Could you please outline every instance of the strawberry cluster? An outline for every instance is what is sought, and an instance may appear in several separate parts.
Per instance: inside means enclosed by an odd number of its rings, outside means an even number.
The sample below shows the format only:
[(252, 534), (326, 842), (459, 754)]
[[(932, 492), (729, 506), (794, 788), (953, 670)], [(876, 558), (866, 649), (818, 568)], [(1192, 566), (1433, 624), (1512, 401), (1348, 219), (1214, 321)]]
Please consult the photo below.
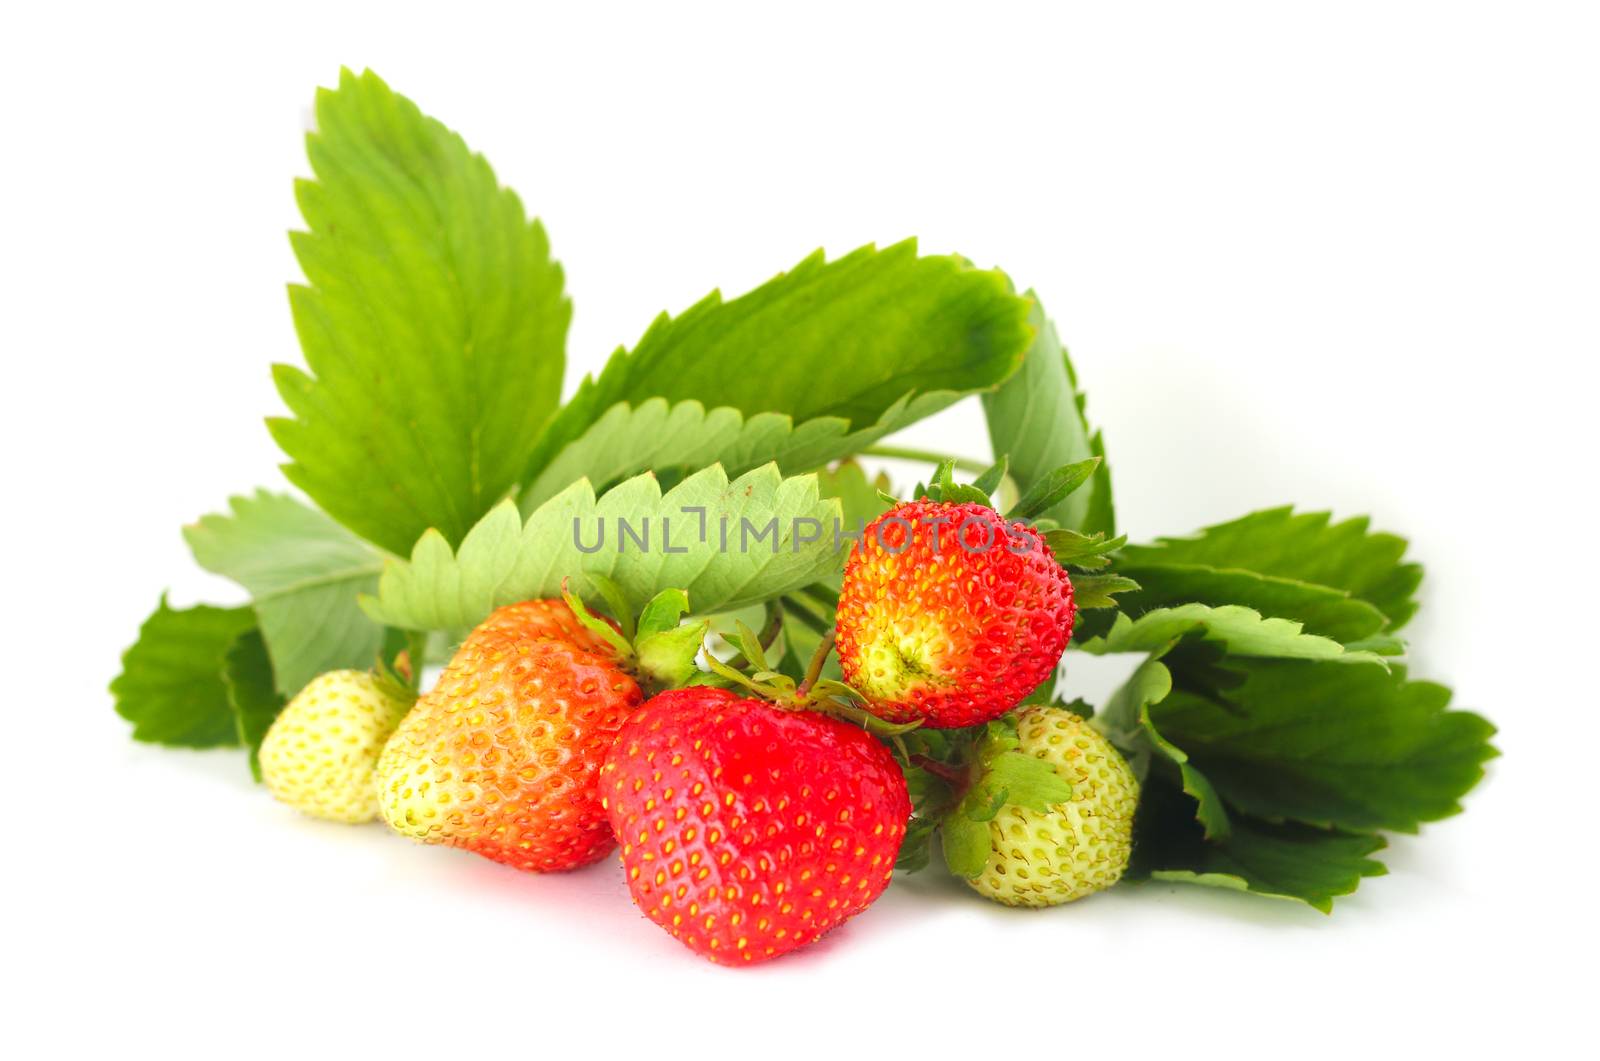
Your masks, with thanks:
[[(985, 505), (924, 499), (894, 507), (866, 529), (843, 574), (835, 632), (845, 682), (817, 680), (831, 642), (825, 639), (804, 682), (769, 671), (759, 639), (744, 642), (748, 674), (708, 655), (710, 672), (660, 664), (664, 638), (698, 652), (705, 626), (644, 631), (595, 617), (576, 596), (500, 607), (464, 639), (431, 690), (410, 707), (374, 676), (350, 673), (319, 677), (278, 716), (262, 747), (262, 769), (273, 794), (310, 814), (343, 821), (382, 820), (415, 840), (460, 847), (525, 871), (579, 869), (619, 846), (629, 892), (647, 917), (697, 953), (717, 963), (749, 964), (802, 947), (866, 909), (889, 885), (914, 813), (908, 777), (917, 773), (901, 735), (921, 725), (933, 730), (979, 726), (1005, 715), (1053, 674), (1073, 628), (1072, 582), (1034, 529), (1007, 522)], [(982, 871), (971, 876), (974, 888), (998, 901), (1036, 906), (1074, 898), (1115, 882), (1125, 863), (1136, 787), (1130, 776), (1111, 797), (1085, 801), (1066, 779), (1085, 779), (1084, 764), (1121, 758), (1098, 736), (1063, 744), (1053, 730), (1076, 716), (1037, 704), (1028, 716), (1029, 762), (1057, 779), (1055, 803), (996, 816)], [(947, 793), (954, 800), (981, 787), (995, 760), (977, 746)]]

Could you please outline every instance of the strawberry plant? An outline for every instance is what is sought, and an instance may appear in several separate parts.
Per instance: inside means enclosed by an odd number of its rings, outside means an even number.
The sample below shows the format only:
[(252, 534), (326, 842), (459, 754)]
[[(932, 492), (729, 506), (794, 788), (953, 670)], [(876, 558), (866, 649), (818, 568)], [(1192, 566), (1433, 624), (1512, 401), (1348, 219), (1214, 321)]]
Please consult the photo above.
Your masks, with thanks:
[[(780, 956), (866, 910), (898, 874), (941, 864), (981, 896), (1015, 906), (1057, 906), (1127, 881), (1179, 881), (1298, 901), (1323, 911), (1382, 869), (1383, 836), (1454, 814), (1495, 753), (1487, 720), (1451, 707), (1448, 688), (1412, 675), (1404, 635), (1422, 575), (1402, 539), (1357, 520), (1274, 507), (1186, 535), (1133, 544), (1117, 532), (1112, 470), (1073, 365), (1038, 295), (959, 257), (921, 255), (914, 242), (808, 258), (752, 291), (663, 315), (561, 401), (571, 300), (544, 229), (462, 139), (369, 73), (346, 73), (317, 99), (310, 177), (295, 187), (305, 227), (290, 237), (304, 276), (289, 298), (302, 361), (272, 369), (287, 414), (267, 421), (295, 493), (247, 491), (183, 530), (198, 565), (240, 584), (249, 604), (174, 608), (161, 597), (110, 689), (136, 740), (186, 747), (239, 746), (271, 795), (309, 814), (352, 823), (381, 818), (397, 832), (538, 872), (576, 869), (618, 848), (631, 896), (649, 918), (702, 956), (739, 965)], [(883, 440), (905, 426), (962, 400), (982, 403), (994, 463), (903, 450)], [(1081, 654), (1129, 656), (1130, 677), (1097, 706), (1056, 694)], [(925, 484), (868, 477), (858, 457), (928, 458)]]

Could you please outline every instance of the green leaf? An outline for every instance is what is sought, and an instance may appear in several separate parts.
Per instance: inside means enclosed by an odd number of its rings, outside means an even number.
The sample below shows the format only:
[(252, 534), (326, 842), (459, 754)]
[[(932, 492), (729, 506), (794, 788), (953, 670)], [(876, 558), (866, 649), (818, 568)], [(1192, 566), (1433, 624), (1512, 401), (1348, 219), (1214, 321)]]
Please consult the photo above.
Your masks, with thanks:
[(1115, 523), (1110, 479), (1101, 432), (1091, 430), (1084, 413), (1085, 396), (1079, 391), (1075, 372), (1054, 328), (1032, 291), (1029, 322), (1036, 334), (1020, 370), (995, 392), (984, 395), (982, 401), (994, 454), (1008, 457), (1011, 477), (1026, 492), (1058, 468), (1095, 457), (1103, 459), (1088, 486), (1062, 498), (1043, 514), (1061, 526), (1082, 532), (1113, 534)]
[(369, 73), (342, 72), (338, 90), (318, 92), (317, 130), (306, 141), (315, 180), (297, 184), (297, 198), (308, 229), (291, 237), (307, 284), (291, 288), (291, 308), (308, 370), (279, 365), (274, 379), (293, 417), (268, 421), (274, 437), (291, 460), (284, 473), (335, 519), (391, 552), (404, 554), (431, 527), (453, 544), (520, 481), (536, 439), (558, 402), (570, 308), (542, 226), (528, 220), (515, 193), (500, 186), (487, 162), (457, 136)]
[(408, 562), (391, 561), (381, 576), (377, 598), (363, 601), (375, 620), (407, 629), (467, 630), (504, 603), (557, 595), (565, 577), (579, 596), (589, 595), (589, 572), (611, 577), (637, 606), (669, 587), (686, 591), (696, 614), (705, 615), (771, 599), (814, 582), (836, 570), (841, 558), (831, 541), (840, 503), (819, 497), (815, 475), (784, 479), (771, 464), (730, 481), (719, 465), (698, 472), (664, 494), (648, 473), (626, 481), (597, 499), (586, 480), (574, 484), (523, 521), (509, 500), (491, 511), (454, 551), (436, 531), (423, 535)]
[(357, 598), (376, 589), (383, 558), (326, 516), (286, 495), (258, 491), (255, 495), (231, 498), (229, 515), (209, 515), (184, 529), (184, 536), (200, 566), (234, 580), (250, 592), (281, 693), (292, 695), (321, 673), (340, 668), (365, 669), (373, 665), (383, 647), (385, 631), (362, 612)]
[(1119, 567), (1135, 568), (1154, 564), (1200, 565), (1223, 570), (1239, 570), (1337, 589), (1376, 607), (1389, 621), (1389, 630), (1399, 629), (1417, 610), (1413, 595), (1423, 576), (1420, 565), (1402, 561), (1408, 543), (1393, 534), (1370, 532), (1366, 516), (1331, 525), (1328, 512), (1296, 514), (1287, 506), (1258, 512), (1204, 529), (1191, 538), (1162, 538), (1154, 545), (1128, 546), (1123, 550)]
[(1495, 727), (1474, 713), (1447, 710), (1451, 692), (1438, 684), (1407, 680), (1404, 669), (1281, 660), (1229, 660), (1221, 668), (1244, 679), (1230, 688), (1177, 689), (1149, 712), (1156, 726), (1210, 781), (1230, 806), (1264, 820), (1290, 820), (1354, 830), (1388, 829), (1414, 832), (1419, 825), (1460, 811), (1459, 799), (1482, 778), (1484, 763), (1497, 753), (1489, 743)]
[(137, 642), (123, 654), (121, 672), (110, 685), (118, 714), (134, 723), (133, 738), (141, 741), (189, 747), (229, 746), (239, 744), (239, 732), (223, 676), (224, 658), (239, 637), (254, 626), (256, 620), (249, 607), (223, 608), (202, 605), (186, 609), (172, 609), (163, 596), (158, 606), (141, 627)]
[(1304, 633), (1301, 624), (1286, 619), (1266, 618), (1252, 609), (1239, 606), (1208, 607), (1197, 603), (1179, 607), (1156, 609), (1135, 620), (1120, 613), (1108, 633), (1077, 645), (1080, 650), (1097, 655), (1122, 652), (1149, 652), (1160, 658), (1185, 638), (1193, 636), (1222, 647), (1232, 656), (1362, 662), (1380, 662), (1379, 657), (1366, 653), (1349, 653), (1336, 641)]
[[(794, 434), (813, 434), (818, 445), (803, 457), (785, 452), (781, 460), (786, 471), (841, 455), (838, 423), (813, 427), (806, 422), (821, 417), (840, 418), (858, 431), (880, 427), (889, 413), (900, 424), (932, 412), (964, 393), (996, 386), (1015, 371), (1030, 342), (1027, 301), (1015, 295), (1003, 273), (976, 269), (957, 257), (918, 257), (914, 240), (880, 250), (867, 246), (831, 263), (818, 251), (787, 273), (728, 303), (715, 292), (679, 317), (659, 316), (632, 351), (618, 350), (597, 378), (586, 378), (570, 402), (552, 419), (527, 467), (527, 482), (543, 479), (541, 473), (620, 401), (636, 406), (658, 397), (673, 405), (693, 400), (725, 419), (717, 428), (729, 439), (748, 429), (717, 412), (726, 406), (753, 423), (760, 413), (790, 417)], [(539, 492), (561, 487), (559, 476), (540, 485)], [(759, 431), (784, 429), (782, 422), (767, 422)], [(745, 459), (758, 462), (769, 458), (756, 450)]]
[(252, 629), (240, 636), (228, 650), (224, 658), (222, 674), (228, 701), (233, 712), (239, 743), (249, 749), (251, 771), (257, 781), (261, 780), (259, 749), (265, 736), (286, 702), (275, 686), (272, 666), (263, 637), (258, 629)]
[(1112, 695), (1096, 716), (1096, 726), (1115, 744), (1126, 751), (1137, 750), (1141, 715), (1146, 705), (1159, 702), (1171, 693), (1172, 677), (1168, 668), (1156, 658), (1145, 660)]
[(1093, 457), (1086, 460), (1058, 467), (1035, 481), (1007, 514), (1007, 518), (1026, 520), (1045, 517), (1059, 504), (1091, 478), (1102, 462), (1101, 458)]
[(523, 512), (529, 512), (579, 478), (587, 477), (599, 490), (648, 469), (669, 485), (689, 472), (719, 462), (734, 476), (773, 460), (786, 475), (817, 469), (829, 462), (861, 451), (872, 443), (953, 403), (962, 393), (942, 390), (904, 395), (885, 409), (878, 419), (857, 430), (842, 416), (819, 416), (797, 423), (792, 415), (761, 411), (749, 416), (727, 405), (708, 410), (701, 402), (690, 398), (670, 405), (664, 397), (649, 398), (634, 406), (622, 401), (609, 408), (579, 436), (565, 445), (533, 478), (518, 499)]
[(990, 829), (987, 821), (975, 820), (959, 812), (945, 816), (941, 824), (940, 835), (944, 860), (951, 873), (959, 877), (971, 879), (980, 875), (987, 864), (991, 851)]
[(1385, 866), (1368, 857), (1385, 846), (1381, 836), (1321, 829), (1299, 824), (1274, 824), (1239, 818), (1224, 842), (1206, 842), (1195, 822), (1192, 801), (1165, 786), (1148, 786), (1136, 823), (1133, 863), (1128, 879), (1151, 879), (1219, 887), (1303, 902), (1325, 913), (1331, 911), (1333, 899), (1354, 892), (1363, 878), (1384, 875)]
[(1297, 620), (1307, 632), (1348, 644), (1363, 641), (1377, 635), (1388, 622), (1378, 607), (1334, 588), (1247, 571), (1186, 564), (1142, 564), (1119, 556), (1118, 573), (1136, 579), (1139, 588), (1118, 597), (1117, 606), (1133, 618), (1159, 608), (1188, 603), (1216, 606), (1238, 604), (1271, 616)]
[(1231, 834), (1231, 823), (1222, 799), (1205, 775), (1191, 763), (1186, 753), (1164, 737), (1156, 727), (1151, 717), (1152, 703), (1147, 702), (1138, 709), (1140, 730), (1152, 747), (1168, 761), (1178, 768), (1181, 786), (1185, 794), (1195, 801), (1195, 816), (1208, 840), (1226, 839)]

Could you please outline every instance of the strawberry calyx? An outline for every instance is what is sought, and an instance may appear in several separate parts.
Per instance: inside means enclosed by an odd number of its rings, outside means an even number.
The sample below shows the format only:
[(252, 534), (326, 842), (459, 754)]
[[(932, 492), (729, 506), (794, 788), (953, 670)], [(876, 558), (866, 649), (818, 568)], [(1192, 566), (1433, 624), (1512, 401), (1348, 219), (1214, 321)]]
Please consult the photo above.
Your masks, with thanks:
[(666, 589), (654, 596), (636, 617), (620, 587), (612, 580), (596, 573), (585, 576), (605, 601), (614, 621), (595, 615), (571, 589), (567, 580), (563, 580), (562, 597), (580, 623), (606, 644), (615, 655), (618, 665), (637, 680), (648, 696), (688, 684), (701, 673), (696, 662), (710, 625), (708, 619), (683, 624), (681, 620), (689, 609), (688, 595), (683, 589)]
[(1008, 714), (980, 726), (954, 731), (925, 730), (908, 737), (908, 783), (918, 824), (900, 858), (906, 868), (916, 868), (917, 861), (926, 862), (928, 843), (937, 831), (945, 861), (952, 874), (968, 879), (977, 877), (987, 862), (991, 843), (988, 823), (1007, 805), (1016, 805), (1041, 812), (1072, 799), (1072, 786), (1045, 761), (1021, 750), (1015, 714)]
[(714, 683), (737, 688), (780, 709), (794, 711), (813, 711), (856, 724), (877, 736), (894, 739), (919, 727), (922, 720), (901, 724), (891, 723), (866, 710), (867, 697), (844, 682), (820, 677), (823, 667), (834, 646), (835, 634), (831, 630), (824, 635), (799, 681), (770, 665), (763, 640), (745, 624), (736, 622), (736, 633), (731, 640), (752, 669), (748, 673), (721, 660), (708, 650), (704, 656)]

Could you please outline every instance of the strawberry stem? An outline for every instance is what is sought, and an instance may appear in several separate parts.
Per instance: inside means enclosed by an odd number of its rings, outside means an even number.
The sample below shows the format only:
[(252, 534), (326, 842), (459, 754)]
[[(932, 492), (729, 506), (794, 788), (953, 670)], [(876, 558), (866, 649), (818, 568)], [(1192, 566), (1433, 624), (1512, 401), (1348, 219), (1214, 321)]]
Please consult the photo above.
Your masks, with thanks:
[(829, 630), (822, 638), (808, 665), (803, 679), (796, 691), (797, 697), (803, 699), (819, 679), (827, 658), (835, 644), (836, 630)]
[(965, 471), (978, 472), (985, 471), (989, 467), (986, 463), (976, 460), (942, 454), (931, 451), (908, 447), (884, 445), (872, 445), (863, 448), (860, 452), (865, 455), (876, 456), (940, 464), (946, 461), (953, 461), (954, 467)]

